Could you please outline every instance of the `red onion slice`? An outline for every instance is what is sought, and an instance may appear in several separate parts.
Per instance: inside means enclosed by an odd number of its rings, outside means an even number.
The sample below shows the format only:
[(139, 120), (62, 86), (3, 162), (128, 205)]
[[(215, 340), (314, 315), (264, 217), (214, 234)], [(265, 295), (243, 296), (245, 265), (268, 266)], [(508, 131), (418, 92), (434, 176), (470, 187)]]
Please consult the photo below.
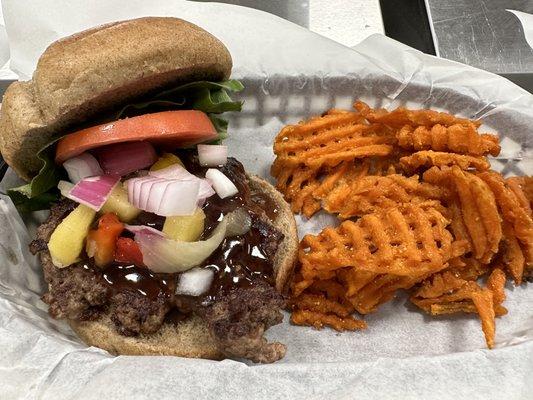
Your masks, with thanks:
[(221, 199), (232, 196), (238, 193), (238, 189), (237, 188), (230, 179), (225, 176), (222, 172), (216, 169), (208, 169), (206, 173), (206, 177), (211, 183), (216, 192)]
[(124, 143), (119, 143), (97, 148), (94, 152), (102, 168), (106, 174), (123, 176), (128, 174), (150, 166), (157, 161), (157, 155), (153, 146), (147, 142), (126, 142)]
[(83, 179), (69, 189), (65, 183), (60, 183), (58, 186), (64, 196), (81, 204), (83, 204), (91, 208), (96, 211), (99, 211), (119, 181), (119, 176), (114, 176), (105, 175), (101, 176), (89, 177)]
[(83, 179), (87, 177), (103, 175), (103, 172), (98, 162), (95, 157), (88, 153), (83, 153), (78, 156), (69, 159), (63, 163), (63, 166), (67, 172), (68, 175), (71, 182), (76, 183)]
[(223, 145), (216, 145), (198, 144), (197, 148), (199, 160), (200, 165), (213, 167), (226, 165), (227, 161), (227, 146)]

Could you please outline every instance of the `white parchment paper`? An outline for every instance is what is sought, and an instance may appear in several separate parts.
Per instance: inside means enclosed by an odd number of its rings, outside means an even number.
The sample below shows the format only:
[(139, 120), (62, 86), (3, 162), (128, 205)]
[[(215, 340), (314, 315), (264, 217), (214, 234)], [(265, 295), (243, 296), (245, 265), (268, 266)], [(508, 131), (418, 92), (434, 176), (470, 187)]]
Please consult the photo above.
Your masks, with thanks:
[[(509, 285), (505, 304), (510, 313), (497, 321), (497, 349), (488, 351), (476, 316), (428, 317), (409, 305), (402, 294), (366, 319), (370, 328), (362, 332), (340, 334), (328, 329), (317, 331), (284, 323), (271, 329), (268, 336), (288, 344), (287, 358), (273, 365), (252, 365), (228, 360), (221, 362), (164, 357), (116, 357), (82, 344), (64, 323), (48, 318), (45, 305), (39, 300), (43, 285), (38, 264), (26, 249), (31, 235), (4, 195), (0, 201), (0, 398), (34, 399), (169, 398), (307, 398), (414, 398), (525, 399), (533, 393), (533, 292), (531, 285), (515, 288)], [(268, 178), (268, 170), (273, 159), (272, 140), (283, 124), (293, 122), (331, 107), (349, 107), (356, 97), (384, 107), (403, 105), (447, 110), (467, 117), (484, 119), (486, 130), (499, 132), (504, 150), (498, 159), (492, 160), (494, 168), (507, 174), (533, 173), (532, 131), (533, 121), (533, 96), (498, 76), (460, 64), (431, 57), (381, 36), (372, 36), (351, 50), (274, 16), (246, 8), (219, 4), (178, 1), (100, 0), (88, 3), (82, 0), (57, 0), (53, 2), (3, 0), (3, 11), (10, 43), (11, 68), (21, 76), (30, 77), (37, 59), (47, 45), (58, 38), (101, 23), (146, 15), (173, 15), (195, 22), (223, 40), (234, 56), (234, 75), (245, 82), (243, 113), (231, 116), (230, 153), (240, 159), (248, 170)], [(332, 220), (325, 215), (310, 221), (299, 219), (300, 234), (318, 230)]]

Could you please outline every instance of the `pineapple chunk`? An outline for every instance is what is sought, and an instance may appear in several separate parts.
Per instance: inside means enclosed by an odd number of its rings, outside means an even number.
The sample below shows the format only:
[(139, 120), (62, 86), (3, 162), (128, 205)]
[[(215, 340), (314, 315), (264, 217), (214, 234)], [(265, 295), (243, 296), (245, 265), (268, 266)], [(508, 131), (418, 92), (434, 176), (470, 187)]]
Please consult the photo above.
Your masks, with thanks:
[(119, 220), (126, 223), (130, 222), (138, 216), (141, 210), (135, 207), (129, 203), (128, 198), (127, 190), (121, 185), (117, 185), (111, 193), (109, 197), (101, 209), (101, 214), (112, 213), (116, 214), (118, 216)]
[(201, 235), (204, 229), (204, 225), (205, 215), (202, 209), (197, 208), (194, 214), (187, 216), (174, 216), (166, 218), (163, 228), (163, 232), (169, 237), (175, 240), (179, 240), (189, 242), (197, 241)]
[(84, 247), (84, 243), (90, 227), (95, 217), (96, 212), (87, 206), (80, 204), (77, 208), (72, 211), (56, 228), (52, 234), (49, 241), (48, 246), (54, 265), (59, 268), (66, 267), (78, 261), (81, 253)]
[(184, 166), (181, 160), (175, 155), (171, 153), (164, 153), (152, 166), (149, 171), (154, 171), (166, 168), (172, 165), (177, 164)]

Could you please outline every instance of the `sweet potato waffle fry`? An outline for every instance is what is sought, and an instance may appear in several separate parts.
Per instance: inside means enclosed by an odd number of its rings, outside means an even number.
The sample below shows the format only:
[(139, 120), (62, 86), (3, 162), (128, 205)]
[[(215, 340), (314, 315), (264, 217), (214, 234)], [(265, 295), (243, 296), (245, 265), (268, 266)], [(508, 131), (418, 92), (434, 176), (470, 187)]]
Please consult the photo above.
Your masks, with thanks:
[(481, 288), (474, 280), (465, 280), (449, 272), (438, 273), (422, 283), (420, 287), (411, 297), (411, 301), (420, 308), (433, 315), (448, 314), (462, 312), (479, 314), (488, 347), (492, 348), (494, 344), (495, 328), (495, 316), (501, 316), (506, 314), (507, 310), (501, 305), (505, 299), (504, 287), (506, 279), (505, 274), (501, 269), (495, 268), (487, 279), (487, 288)]
[(327, 228), (317, 236), (307, 235), (302, 241), (302, 246), (300, 250), (301, 272), (305, 280), (315, 278), (315, 270), (333, 270), (350, 266), (377, 274), (390, 274), (402, 276), (422, 275), (442, 270), (449, 259), (454, 256), (458, 256), (457, 252), (460, 247), (452, 244), (452, 235), (446, 228), (449, 222), (435, 209), (431, 207), (423, 208), (415, 203), (396, 208), (391, 208), (379, 213), (368, 214), (357, 221), (345, 221), (337, 228)]
[(464, 170), (475, 169), (479, 171), (484, 171), (490, 169), (490, 164), (485, 157), (478, 157), (466, 155), (429, 150), (422, 151), (419, 151), (408, 156), (402, 157), (400, 160), (400, 164), (405, 171), (409, 173), (417, 172), (421, 167), (428, 168), (433, 166), (442, 167), (448, 166), (450, 167), (455, 165)]
[(478, 132), (480, 123), (441, 112), (400, 108), (392, 111), (373, 109), (361, 102), (355, 102), (355, 111), (331, 110), (320, 116), (283, 129), (274, 142), (275, 161), (271, 169), (278, 188), (290, 203), (294, 212), (310, 217), (320, 209), (335, 214), (343, 222), (336, 228), (328, 227), (316, 236), (306, 235), (300, 244), (299, 264), (291, 285), (292, 323), (320, 328), (328, 326), (340, 331), (362, 329), (367, 325), (355, 316), (373, 312), (396, 295), (399, 290), (411, 291), (411, 301), (429, 314), (475, 313), (479, 316), (488, 348), (494, 347), (495, 318), (507, 314), (503, 304), (506, 273), (519, 286), (527, 275), (533, 276), (533, 177), (504, 178), (491, 170), (487, 155), (499, 155), (500, 147), (497, 136)]
[(435, 125), (431, 127), (421, 126), (415, 127), (408, 125), (401, 128), (397, 133), (398, 145), (403, 149), (420, 151), (421, 150), (430, 150), (477, 156), (481, 156), (489, 154), (496, 156), (500, 153), (500, 147), (496, 136), (488, 134), (478, 134), (476, 127), (472, 124), (468, 125), (456, 124), (449, 126)]
[(354, 107), (365, 119), (372, 123), (380, 123), (391, 127), (400, 128), (406, 125), (417, 126), (424, 126), (428, 127), (436, 125), (448, 126), (457, 125), (463, 125), (468, 126), (473, 125), (476, 129), (481, 125), (479, 121), (474, 121), (467, 119), (459, 118), (448, 113), (431, 110), (411, 110), (401, 107), (392, 111), (388, 111), (384, 109), (372, 109), (365, 103), (360, 101), (356, 101)]
[[(454, 192), (455, 196), (444, 204), (455, 203), (452, 207), (455, 212), (454, 216), (463, 220), (452, 225), (458, 230), (460, 238), (469, 237), (474, 257), (488, 264), (499, 248), (499, 244), (502, 237), (501, 220), (494, 195), (490, 187), (479, 177), (474, 174), (461, 170), (457, 165), (450, 168), (439, 169), (435, 167), (423, 173), (424, 181), (434, 184), (444, 185)], [(456, 213), (457, 206), (460, 210), (460, 214)]]
[(333, 190), (325, 195), (323, 201), (323, 208), (330, 213), (338, 214), (340, 219), (345, 219), (362, 216), (383, 209), (391, 208), (406, 203), (422, 203), (429, 200), (437, 200), (443, 197), (445, 189), (441, 187), (419, 181), (418, 176), (406, 177), (398, 173), (385, 176), (377, 176), (371, 175), (362, 177), (358, 179), (351, 179), (341, 178)]
[(527, 265), (529, 266), (533, 261), (533, 220), (531, 214), (531, 209), (527, 208), (520, 200), (520, 196), (516, 196), (516, 187), (514, 192), (505, 181), (502, 176), (495, 172), (490, 171), (481, 173), (478, 175), (491, 189), (496, 197), (497, 203), (503, 218), (512, 228), (512, 232), (519, 242), (524, 251)]
[(313, 192), (320, 189), (323, 177), (346, 172), (351, 168), (355, 160), (373, 157), (383, 157), (392, 154), (395, 137), (387, 127), (375, 124), (368, 124), (360, 114), (355, 112), (345, 112), (335, 111), (320, 117), (316, 117), (298, 124), (285, 127), (277, 136), (274, 145), (274, 152), (277, 156), (271, 168), (271, 173), (277, 180), (277, 187), (285, 196), (290, 203), (294, 212), (302, 212), (309, 217), (320, 209), (320, 201), (313, 196)]

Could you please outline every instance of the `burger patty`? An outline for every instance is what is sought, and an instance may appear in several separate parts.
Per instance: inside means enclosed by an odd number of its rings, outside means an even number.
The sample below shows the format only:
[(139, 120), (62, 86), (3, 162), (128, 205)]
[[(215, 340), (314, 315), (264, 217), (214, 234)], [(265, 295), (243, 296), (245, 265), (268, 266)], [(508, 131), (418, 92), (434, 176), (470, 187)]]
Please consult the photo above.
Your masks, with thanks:
[(276, 361), (284, 357), (286, 350), (285, 345), (276, 342), (272, 343), (267, 342), (263, 335), (268, 328), (282, 322), (283, 316), (280, 310), (285, 304), (284, 299), (270, 285), (260, 284), (251, 288), (242, 290), (236, 289), (221, 297), (205, 310), (204, 316), (213, 337), (219, 349), (225, 356), (235, 358), (245, 358), (257, 362), (268, 363)]
[[(169, 311), (180, 307), (184, 300), (177, 296), (162, 292), (154, 297), (145, 296), (138, 291), (112, 287), (98, 268), (89, 259), (65, 268), (58, 268), (53, 265), (47, 245), (51, 235), (60, 223), (78, 204), (68, 199), (63, 199), (52, 206), (49, 218), (39, 227), (36, 238), (30, 245), (31, 252), (39, 254), (49, 291), (42, 298), (49, 306), (49, 313), (55, 318), (66, 318), (76, 320), (98, 319), (103, 313), (109, 314), (118, 332), (129, 337), (141, 333), (148, 334), (157, 332), (164, 322)], [(215, 292), (210, 293), (209, 302), (202, 302), (196, 299), (185, 308), (201, 316), (205, 321), (220, 351), (227, 357), (251, 359), (256, 362), (272, 362), (284, 357), (286, 347), (280, 343), (268, 343), (262, 334), (271, 326), (280, 323), (283, 317), (280, 310), (284, 305), (284, 299), (272, 286), (273, 278), (251, 274), (243, 283), (230, 288), (217, 287)], [(252, 215), (252, 229), (259, 241), (258, 246), (271, 267), (274, 256), (283, 236), (268, 220), (266, 213), (253, 203), (243, 166), (234, 159), (229, 159), (224, 171), (236, 184), (239, 189), (238, 201), (232, 198), (229, 209), (245, 205)], [(220, 201), (208, 208), (212, 213), (211, 217), (217, 218), (216, 213), (223, 209)], [(217, 262), (212, 258), (205, 262)]]

